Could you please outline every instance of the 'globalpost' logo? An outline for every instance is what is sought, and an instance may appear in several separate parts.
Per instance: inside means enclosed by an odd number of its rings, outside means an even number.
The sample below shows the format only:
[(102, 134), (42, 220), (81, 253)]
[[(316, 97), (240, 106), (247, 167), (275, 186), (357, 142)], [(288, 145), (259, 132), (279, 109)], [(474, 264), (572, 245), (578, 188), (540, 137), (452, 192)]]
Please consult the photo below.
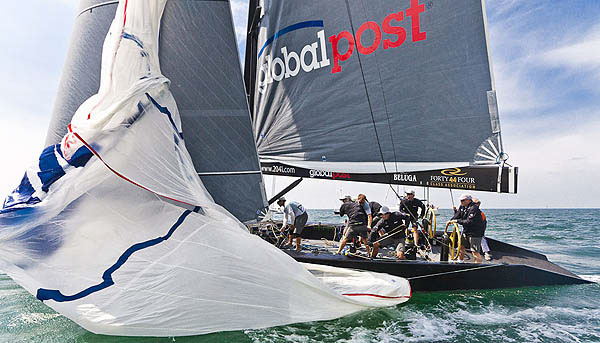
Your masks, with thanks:
[[(394, 25), (404, 20), (406, 11), (406, 17), (410, 17), (412, 41), (416, 42), (426, 40), (426, 32), (421, 32), (419, 16), (425, 9), (424, 4), (419, 4), (419, 0), (411, 0), (411, 7), (403, 11), (387, 15), (381, 25), (373, 21), (367, 21), (358, 28), (355, 35), (346, 30), (328, 37), (328, 42), (331, 47), (333, 63), (331, 74), (342, 72), (341, 62), (348, 60), (354, 53), (355, 47), (361, 55), (369, 55), (382, 46), (384, 50), (399, 47), (406, 41), (407, 33), (403, 27)], [(298, 52), (290, 51), (286, 45), (280, 49), (281, 56), (273, 58), (270, 54), (265, 56), (261, 61), (261, 56), (264, 51), (273, 41), (286, 34), (303, 28), (314, 27), (325, 27), (322, 20), (302, 22), (292, 25), (281, 30), (267, 40), (258, 55), (258, 59), (261, 63), (257, 79), (259, 92), (264, 93), (267, 85), (298, 75), (301, 70), (306, 73), (332, 65), (328, 53), (325, 31), (321, 30), (316, 33), (316, 41), (306, 45)], [(369, 46), (363, 46), (361, 39), (364, 33), (369, 30), (373, 32), (375, 39)], [(340, 54), (339, 47), (341, 42), (348, 42), (348, 48), (346, 52)]]
[(342, 173), (334, 172), (319, 170), (312, 169), (308, 171), (311, 178), (329, 178), (334, 180), (339, 179), (350, 179), (350, 177), (349, 173)]

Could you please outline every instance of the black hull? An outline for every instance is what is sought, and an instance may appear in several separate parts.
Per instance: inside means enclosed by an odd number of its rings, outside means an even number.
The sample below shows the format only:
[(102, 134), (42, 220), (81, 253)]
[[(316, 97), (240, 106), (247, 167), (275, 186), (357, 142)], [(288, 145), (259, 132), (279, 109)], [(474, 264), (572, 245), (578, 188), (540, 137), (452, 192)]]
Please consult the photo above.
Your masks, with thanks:
[(540, 268), (531, 265), (491, 263), (487, 264), (438, 262), (416, 261), (399, 261), (369, 260), (329, 254), (322, 254), (316, 255), (310, 252), (298, 252), (290, 250), (285, 250), (288, 254), (299, 262), (319, 264), (385, 273), (406, 278), (409, 280), (413, 292), (447, 291), (456, 290), (471, 290), (558, 285), (583, 284), (590, 283), (565, 270), (565, 274)]
[[(492, 253), (493, 261), (480, 263), (460, 263), (418, 260), (398, 260), (394, 258), (384, 258), (372, 259), (332, 254), (335, 249), (331, 245), (313, 249), (325, 241), (334, 242), (342, 232), (336, 233), (335, 225), (318, 224), (309, 224), (302, 233), (302, 237), (312, 250), (297, 251), (293, 250), (283, 250), (289, 255), (299, 262), (325, 265), (384, 273), (408, 279), (414, 292), (418, 292), (514, 288), (536, 286), (587, 284), (592, 283), (549, 261), (545, 255), (487, 237), (487, 241)], [(255, 227), (250, 230), (268, 240), (268, 232)], [(431, 250), (435, 256), (439, 257), (440, 245), (434, 245)], [(441, 232), (438, 232), (434, 243), (441, 241)], [(467, 252), (468, 261), (473, 261), (473, 257)]]

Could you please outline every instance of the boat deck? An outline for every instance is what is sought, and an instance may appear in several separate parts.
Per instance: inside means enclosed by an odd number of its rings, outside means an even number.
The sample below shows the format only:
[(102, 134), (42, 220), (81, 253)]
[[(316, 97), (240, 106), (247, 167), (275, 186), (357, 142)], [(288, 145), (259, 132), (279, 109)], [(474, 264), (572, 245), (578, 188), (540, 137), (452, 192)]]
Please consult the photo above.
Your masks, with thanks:
[[(486, 238), (491, 249), (492, 261), (484, 261), (480, 264), (475, 264), (473, 256), (467, 251), (464, 265), (491, 266), (500, 264), (503, 265), (526, 265), (567, 276), (578, 278), (578, 276), (563, 268), (547, 260), (546, 256), (532, 251), (498, 241), (490, 238)], [(454, 261), (440, 262), (440, 245), (433, 245), (431, 251), (426, 253), (422, 250), (417, 256), (417, 260), (410, 261), (397, 259), (393, 248), (387, 247), (381, 248), (378, 257), (372, 260), (379, 261), (400, 262), (414, 262), (419, 261), (423, 262), (452, 263), (458, 263)], [(340, 242), (323, 239), (319, 240), (311, 239), (307, 239), (303, 241), (303, 253), (311, 253), (317, 255), (335, 254)], [(362, 247), (357, 250), (357, 254), (347, 256), (343, 256), (351, 259), (361, 259), (370, 260), (366, 255), (366, 248)], [(318, 250), (318, 254), (314, 253)]]
[[(475, 263), (473, 258), (468, 252), (464, 263), (440, 261), (439, 232), (437, 239), (432, 241), (432, 248), (430, 252), (419, 251), (416, 260), (400, 260), (396, 258), (393, 246), (382, 248), (376, 258), (367, 257), (364, 247), (359, 248), (355, 254), (340, 255), (335, 254), (340, 243), (333, 240), (336, 236), (335, 226), (331, 225), (312, 224), (307, 226), (303, 232), (302, 251), (282, 249), (289, 255), (300, 262), (326, 265), (385, 273), (406, 278), (411, 282), (412, 291), (437, 291), (506, 288), (590, 283), (565, 269), (549, 261), (544, 255), (493, 239), (487, 238), (493, 259), (482, 263)], [(272, 242), (276, 232), (262, 226), (251, 228), (253, 232)]]

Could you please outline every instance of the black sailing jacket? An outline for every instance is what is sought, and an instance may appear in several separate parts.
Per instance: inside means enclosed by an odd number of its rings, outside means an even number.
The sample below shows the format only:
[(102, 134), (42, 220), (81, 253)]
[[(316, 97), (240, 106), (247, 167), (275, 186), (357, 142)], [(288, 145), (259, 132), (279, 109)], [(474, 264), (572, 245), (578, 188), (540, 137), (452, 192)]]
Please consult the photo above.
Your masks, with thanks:
[(479, 208), (476, 204), (472, 202), (466, 207), (461, 205), (457, 211), (454, 215), (452, 219), (456, 219), (458, 223), (464, 227), (464, 234), (467, 236), (479, 237), (483, 237), (485, 229), (485, 227), (481, 212)]
[(340, 208), (340, 216), (348, 215), (350, 225), (360, 224), (367, 225), (367, 221), (368, 217), (362, 205), (357, 202), (347, 202), (342, 204)]
[(372, 201), (368, 203), (371, 209), (371, 212), (374, 218), (377, 214), (378, 214), (382, 206), (378, 202)]
[[(402, 225), (407, 226), (409, 220), (409, 216), (401, 212), (392, 212), (387, 220), (381, 219), (377, 224), (375, 228), (377, 231), (383, 229), (385, 233), (389, 233), (395, 229)], [(397, 238), (401, 238), (405, 237), (404, 231), (403, 229), (401, 234), (397, 235), (396, 234)]]
[[(425, 206), (419, 199), (415, 198), (411, 201), (406, 198), (401, 201), (400, 210), (403, 211), (416, 218), (422, 218), (425, 213)], [(418, 211), (419, 207), (421, 210), (420, 214)]]

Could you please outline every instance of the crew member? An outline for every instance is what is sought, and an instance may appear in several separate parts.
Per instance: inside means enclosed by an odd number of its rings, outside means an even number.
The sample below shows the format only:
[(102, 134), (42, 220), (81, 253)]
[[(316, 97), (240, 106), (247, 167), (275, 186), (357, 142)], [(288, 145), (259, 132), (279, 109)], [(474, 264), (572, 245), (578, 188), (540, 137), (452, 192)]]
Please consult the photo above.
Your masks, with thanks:
[(368, 231), (367, 225), (368, 217), (364, 206), (359, 201), (355, 202), (344, 199), (339, 212), (340, 216), (348, 215), (348, 220), (347, 227), (337, 252), (339, 255), (349, 239), (359, 237), (364, 244), (367, 251), (367, 255), (370, 255), (370, 248), (366, 243)]
[(372, 217), (373, 219), (372, 212), (370, 205), (365, 195), (363, 194), (359, 194), (357, 198), (357, 202), (362, 206), (364, 210), (367, 215), (368, 220), (367, 221), (367, 226), (368, 230), (370, 230), (372, 226)]
[[(481, 241), (484, 231), (484, 224), (482, 216), (478, 206), (472, 201), (472, 196), (468, 194), (464, 194), (459, 198), (461, 203), (460, 206), (452, 218), (453, 221), (463, 226), (463, 233), (462, 242), (468, 242), (476, 263), (482, 263), (481, 253), (482, 253)], [(464, 262), (465, 245), (461, 244), (459, 255), (459, 262)]]
[(410, 216), (410, 220), (414, 242), (415, 246), (418, 246), (419, 231), (419, 227), (418, 220), (424, 216), (426, 210), (425, 206), (419, 199), (415, 198), (415, 190), (410, 190), (406, 192), (406, 196), (401, 202), (400, 206), (400, 210), (406, 213)]
[(286, 229), (289, 223), (289, 238), (290, 248), (292, 245), (293, 240), (295, 237), (297, 251), (301, 250), (301, 234), (308, 219), (308, 215), (306, 211), (303, 206), (299, 203), (294, 201), (288, 201), (286, 205), (286, 199), (282, 197), (278, 199), (277, 203), (280, 207), (284, 207), (284, 217), (282, 226), (282, 230)]
[[(373, 247), (372, 257), (376, 257), (381, 246), (396, 242), (402, 244), (402, 251), (398, 253), (400, 258), (404, 259), (404, 244), (400, 243), (403, 242), (406, 236), (407, 225), (409, 221), (408, 216), (402, 212), (391, 212), (387, 206), (382, 206), (380, 210), (381, 219), (373, 228), (369, 238), (369, 242)], [(380, 239), (383, 237), (389, 237), (382, 240)]]
[(487, 220), (485, 215), (483, 211), (481, 211), (481, 202), (478, 198), (473, 198), (472, 200), (479, 208), (480, 209), (483, 221), (484, 231), (481, 243), (482, 250), (484, 254), (484, 259), (487, 261), (491, 261), (492, 259), (489, 246), (487, 240), (485, 236), (485, 232), (487, 228)]
[[(344, 197), (339, 199), (339, 200), (343, 202), (341, 203), (352, 202), (352, 197), (349, 195), (345, 195)], [(348, 221), (346, 218), (344, 228), (342, 235), (342, 237), (346, 235), (348, 228)], [(335, 214), (339, 214), (339, 210), (334, 212)]]
[[(381, 214), (380, 211), (382, 207), (383, 206), (379, 203), (375, 201), (370, 201), (368, 203), (370, 207), (373, 217), (377, 216)], [(375, 221), (374, 223), (375, 218), (373, 218), (372, 227), (375, 226)]]

